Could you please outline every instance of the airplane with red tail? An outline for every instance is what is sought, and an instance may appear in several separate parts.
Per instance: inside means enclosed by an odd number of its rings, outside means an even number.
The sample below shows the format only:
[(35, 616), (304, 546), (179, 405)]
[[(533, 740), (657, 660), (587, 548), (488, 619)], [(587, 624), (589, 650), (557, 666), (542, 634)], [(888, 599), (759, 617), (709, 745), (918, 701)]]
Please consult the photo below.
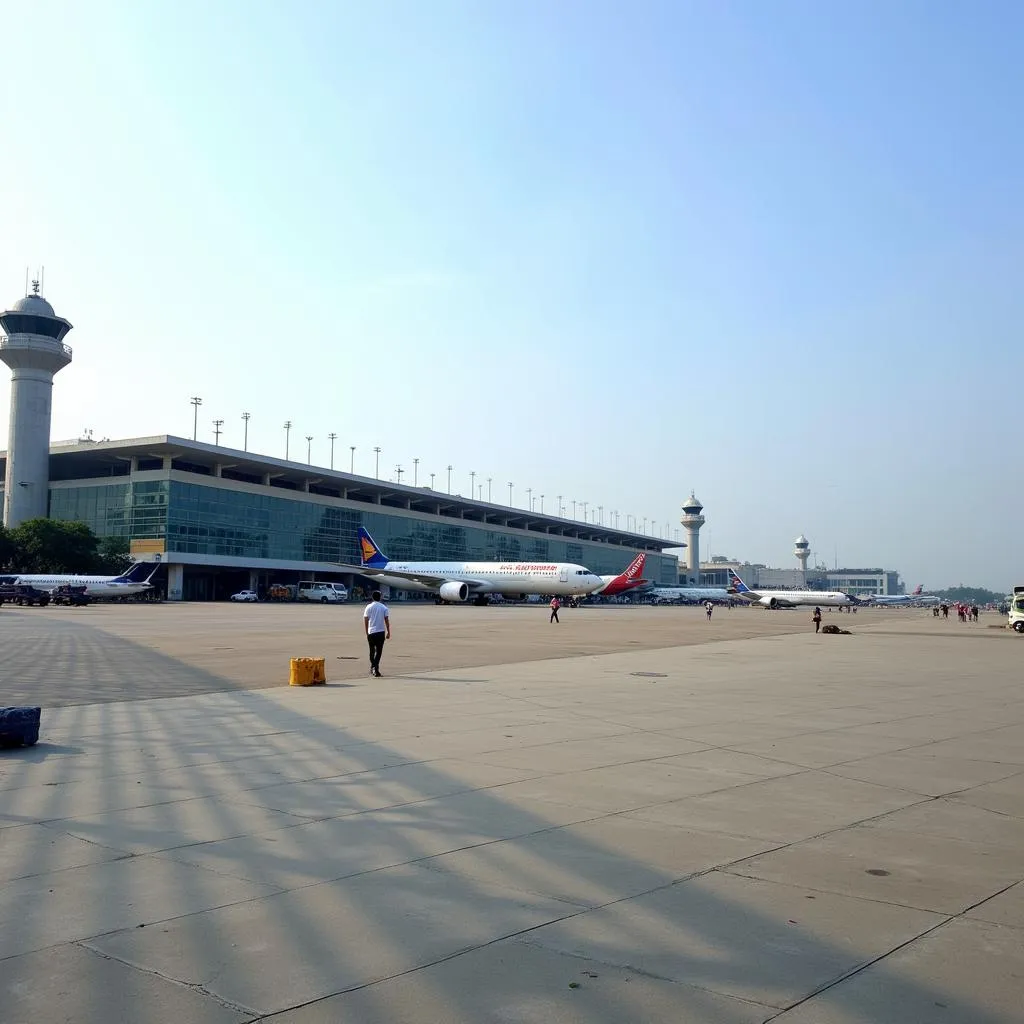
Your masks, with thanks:
[(616, 575), (604, 575), (600, 577), (603, 582), (602, 586), (593, 592), (595, 595), (608, 596), (616, 596), (641, 586), (648, 585), (650, 581), (642, 577), (646, 559), (646, 552), (639, 552), (623, 573)]

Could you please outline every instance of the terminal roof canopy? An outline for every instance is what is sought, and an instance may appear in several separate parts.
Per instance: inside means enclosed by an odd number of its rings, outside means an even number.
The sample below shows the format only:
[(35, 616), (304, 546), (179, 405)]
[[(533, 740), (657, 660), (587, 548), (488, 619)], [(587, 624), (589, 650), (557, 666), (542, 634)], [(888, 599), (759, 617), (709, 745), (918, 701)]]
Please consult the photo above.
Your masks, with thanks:
[[(209, 479), (233, 480), (290, 492), (304, 492), (456, 519), (655, 552), (685, 547), (681, 542), (522, 509), (433, 490), (428, 487), (408, 485), (232, 449), (169, 435), (100, 442), (84, 440), (55, 444), (50, 447), (50, 478), (52, 482), (128, 476), (134, 463), (136, 471), (162, 470), (168, 458), (173, 469)], [(0, 453), (0, 469), (6, 464), (6, 453)]]

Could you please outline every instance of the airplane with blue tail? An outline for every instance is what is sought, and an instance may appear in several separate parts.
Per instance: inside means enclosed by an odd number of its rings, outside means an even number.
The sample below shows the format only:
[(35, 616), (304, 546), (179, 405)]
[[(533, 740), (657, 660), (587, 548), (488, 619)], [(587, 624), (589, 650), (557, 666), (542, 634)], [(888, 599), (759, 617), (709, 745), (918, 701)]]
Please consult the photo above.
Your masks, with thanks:
[(103, 598), (132, 596), (152, 589), (151, 580), (160, 567), (160, 562), (136, 562), (123, 573), (117, 576), (80, 574), (9, 574), (0, 578), (0, 582), (29, 585), (39, 590), (50, 592), (60, 586), (85, 587), (87, 596)]
[(387, 557), (365, 528), (359, 527), (358, 538), (361, 561), (358, 565), (339, 563), (342, 570), (356, 573), (396, 589), (434, 593), (441, 602), (464, 603), (472, 596), (476, 604), (486, 604), (491, 593), (514, 597), (534, 595), (583, 596), (601, 588), (606, 581), (582, 565), (534, 560), (512, 560), (500, 562), (395, 562)]
[(743, 582), (735, 571), (729, 570), (730, 580), (735, 592), (735, 596), (770, 609), (787, 608), (802, 606), (842, 607), (860, 603), (846, 593), (805, 590), (752, 590)]

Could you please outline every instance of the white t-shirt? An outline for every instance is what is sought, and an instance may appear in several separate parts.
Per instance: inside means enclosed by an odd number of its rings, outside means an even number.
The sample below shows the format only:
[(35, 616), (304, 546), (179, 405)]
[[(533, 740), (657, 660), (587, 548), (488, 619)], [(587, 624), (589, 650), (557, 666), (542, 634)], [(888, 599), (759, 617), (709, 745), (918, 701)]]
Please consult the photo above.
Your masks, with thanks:
[(364, 619), (368, 621), (368, 634), (385, 632), (386, 628), (385, 623), (385, 619), (389, 614), (387, 606), (381, 602), (375, 601), (367, 605), (364, 610)]

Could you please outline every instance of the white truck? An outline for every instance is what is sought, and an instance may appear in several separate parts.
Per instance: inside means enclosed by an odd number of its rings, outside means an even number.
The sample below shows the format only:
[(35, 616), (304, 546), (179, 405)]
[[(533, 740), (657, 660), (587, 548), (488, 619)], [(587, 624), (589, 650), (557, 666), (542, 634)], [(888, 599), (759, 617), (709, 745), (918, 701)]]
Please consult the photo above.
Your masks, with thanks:
[(1019, 633), (1024, 633), (1024, 585), (1020, 586), (1014, 586), (1008, 616), (1008, 626)]
[(326, 582), (304, 581), (299, 583), (296, 598), (300, 601), (309, 601), (323, 603), (342, 603), (348, 600), (348, 591), (342, 584)]

